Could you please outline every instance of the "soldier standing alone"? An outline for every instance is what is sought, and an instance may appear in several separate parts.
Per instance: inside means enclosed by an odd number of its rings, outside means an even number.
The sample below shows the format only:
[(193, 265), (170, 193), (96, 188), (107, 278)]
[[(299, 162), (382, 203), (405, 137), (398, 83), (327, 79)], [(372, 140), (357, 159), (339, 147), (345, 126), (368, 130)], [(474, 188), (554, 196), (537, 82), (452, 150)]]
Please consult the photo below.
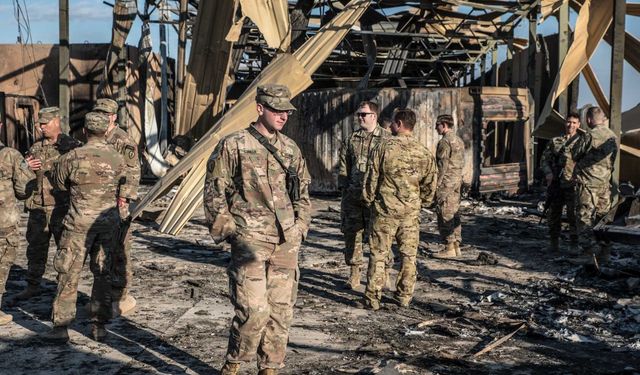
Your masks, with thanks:
[(442, 137), (438, 144), (436, 154), (438, 173), (436, 200), (436, 210), (440, 235), (445, 244), (445, 249), (432, 256), (443, 259), (456, 257), (461, 255), (460, 245), (461, 239), (461, 222), (458, 212), (459, 208), (464, 162), (464, 143), (453, 131), (454, 121), (451, 115), (446, 114), (438, 116), (436, 123), (436, 130)]
[(607, 117), (599, 107), (590, 107), (587, 111), (586, 121), (590, 129), (579, 141), (573, 150), (573, 157), (575, 164), (573, 175), (576, 182), (576, 209), (578, 237), (583, 251), (590, 260), (595, 254), (597, 261), (601, 264), (605, 264), (609, 261), (610, 253), (610, 243), (606, 242), (596, 243), (592, 230), (594, 225), (609, 211), (611, 203), (611, 187), (610, 183), (618, 147), (615, 134), (607, 126)]
[(104, 136), (109, 123), (108, 117), (102, 113), (90, 112), (85, 117), (85, 132), (87, 136), (87, 145), (70, 152), (59, 159), (53, 174), (53, 180), (55, 188), (62, 191), (69, 191), (71, 200), (70, 209), (64, 220), (64, 228), (57, 253), (54, 258), (54, 266), (57, 272), (58, 287), (52, 311), (53, 329), (47, 339), (59, 341), (69, 341), (67, 327), (75, 320), (78, 283), (84, 263), (88, 257), (94, 279), (91, 296), (90, 313), (92, 323), (91, 334), (94, 340), (101, 341), (106, 337), (105, 325), (112, 316), (111, 295), (111, 260), (114, 244), (113, 231), (120, 221), (116, 205), (120, 188), (125, 178), (124, 171), (125, 165), (121, 155), (106, 143)]
[[(17, 150), (6, 146), (0, 141), (0, 210), (2, 214), (0, 218), (0, 304), (10, 270), (16, 257), (16, 251), (20, 241), (18, 226), (20, 218), (16, 197), (24, 199), (29, 195), (28, 187), (32, 188), (35, 181), (35, 175), (30, 169), (27, 163)], [(12, 316), (0, 311), (0, 325), (4, 325), (12, 321)], [(0, 121), (0, 131), (3, 125)]]
[[(118, 127), (117, 120), (118, 105), (116, 101), (106, 98), (97, 99), (93, 111), (106, 114), (109, 118), (109, 125), (105, 135), (107, 143), (113, 146), (116, 151), (123, 157), (126, 165), (126, 179), (120, 190), (120, 196), (118, 204), (121, 220), (126, 220), (129, 216), (129, 203), (137, 198), (137, 194), (140, 178), (140, 165), (137, 146), (135, 142), (125, 131)], [(112, 260), (112, 293), (114, 310), (119, 316), (130, 312), (136, 305), (136, 299), (128, 293), (132, 278), (131, 249), (131, 238), (129, 225), (121, 225), (120, 230), (125, 232), (119, 234)]]
[(290, 101), (290, 90), (284, 85), (269, 84), (258, 87), (256, 96), (258, 120), (246, 129), (232, 134), (221, 140), (208, 161), (203, 200), (210, 233), (216, 243), (228, 239), (231, 244), (231, 260), (228, 270), (231, 300), (236, 310), (231, 326), (226, 361), (221, 371), (222, 375), (237, 374), (241, 363), (250, 361), (258, 355), (259, 375), (276, 374), (278, 369), (283, 367), (299, 279), (298, 256), (301, 243), (308, 231), (311, 207), (308, 191), (310, 177), (300, 150), (294, 141), (280, 133), (294, 108)]
[(581, 137), (580, 129), (580, 119), (578, 113), (570, 113), (565, 123), (565, 135), (554, 138), (550, 141), (542, 155), (540, 163), (547, 185), (547, 194), (552, 194), (547, 211), (547, 218), (550, 236), (550, 250), (555, 252), (559, 251), (559, 241), (563, 208), (566, 206), (566, 210), (570, 229), (570, 253), (578, 254), (578, 239), (575, 206), (575, 183), (573, 179), (574, 163), (572, 153), (574, 147), (578, 144)]
[(43, 137), (35, 142), (29, 150), (29, 155), (26, 160), (32, 170), (36, 173), (37, 181), (37, 186), (34, 192), (25, 202), (25, 206), (29, 212), (26, 236), (28, 244), (27, 249), (28, 268), (27, 273), (27, 288), (13, 298), (12, 304), (19, 300), (28, 299), (41, 293), (40, 283), (45, 271), (48, 256), (48, 252), (51, 236), (58, 246), (62, 230), (62, 221), (68, 210), (69, 204), (69, 193), (65, 191), (54, 191), (52, 183), (52, 167), (59, 157), (80, 146), (80, 142), (65, 134), (61, 130), (59, 110), (56, 106), (40, 109), (38, 121)]
[(422, 206), (430, 204), (433, 199), (436, 185), (437, 169), (433, 155), (413, 135), (413, 130), (416, 123), (416, 115), (411, 109), (400, 109), (395, 112), (391, 128), (395, 136), (385, 140), (373, 151), (363, 190), (364, 201), (372, 206), (372, 219), (369, 243), (370, 251), (365, 298), (365, 306), (374, 310), (379, 309), (385, 278), (385, 265), (394, 237), (398, 243), (398, 248), (402, 261), (401, 269), (396, 282), (396, 298), (401, 306), (405, 307), (409, 305), (413, 295), (416, 279), (416, 258), (419, 239), (419, 214)]
[(370, 153), (375, 148), (386, 138), (390, 136), (389, 131), (381, 127), (378, 123), (378, 104), (366, 101), (360, 104), (356, 114), (360, 128), (351, 134), (348, 140), (341, 148), (339, 165), (338, 186), (342, 193), (341, 208), (341, 227), (345, 240), (345, 259), (350, 268), (349, 286), (354, 289), (360, 285), (361, 269), (363, 261), (363, 244), (365, 233), (369, 223), (370, 212), (362, 198), (362, 190), (365, 173), (370, 161)]

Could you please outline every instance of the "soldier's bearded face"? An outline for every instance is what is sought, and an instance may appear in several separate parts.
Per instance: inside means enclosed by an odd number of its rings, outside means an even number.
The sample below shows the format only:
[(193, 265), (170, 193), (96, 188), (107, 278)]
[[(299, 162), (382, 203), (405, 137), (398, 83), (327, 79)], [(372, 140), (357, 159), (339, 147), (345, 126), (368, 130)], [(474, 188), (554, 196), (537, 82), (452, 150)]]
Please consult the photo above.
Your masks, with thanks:
[(436, 125), (436, 130), (439, 135), (443, 135), (445, 131), (445, 126), (443, 124), (439, 123), (437, 124)]

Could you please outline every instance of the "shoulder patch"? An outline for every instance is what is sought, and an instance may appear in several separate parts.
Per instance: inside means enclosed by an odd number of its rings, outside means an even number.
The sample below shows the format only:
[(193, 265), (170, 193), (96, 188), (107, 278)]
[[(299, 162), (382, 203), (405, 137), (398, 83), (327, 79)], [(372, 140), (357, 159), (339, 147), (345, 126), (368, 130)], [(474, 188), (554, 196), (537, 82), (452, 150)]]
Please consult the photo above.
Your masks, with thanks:
[(134, 159), (135, 157), (135, 150), (133, 146), (129, 145), (125, 145), (124, 152), (124, 156), (125, 156), (130, 159)]

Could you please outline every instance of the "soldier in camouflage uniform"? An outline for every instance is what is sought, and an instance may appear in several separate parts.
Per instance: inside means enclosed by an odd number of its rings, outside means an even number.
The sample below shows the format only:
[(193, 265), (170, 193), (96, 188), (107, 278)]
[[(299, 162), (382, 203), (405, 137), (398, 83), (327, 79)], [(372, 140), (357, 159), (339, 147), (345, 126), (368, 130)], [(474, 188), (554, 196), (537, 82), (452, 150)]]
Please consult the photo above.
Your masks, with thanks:
[(598, 263), (605, 264), (609, 261), (610, 251), (610, 243), (606, 242), (596, 243), (592, 230), (594, 225), (609, 211), (611, 204), (611, 187), (610, 182), (618, 147), (615, 134), (607, 126), (607, 119), (603, 111), (598, 107), (592, 107), (587, 110), (586, 120), (590, 129), (579, 141), (573, 149), (572, 153), (575, 164), (573, 175), (576, 182), (576, 211), (578, 236), (582, 249), (590, 260), (595, 254)]
[(363, 261), (363, 242), (369, 222), (370, 212), (362, 198), (362, 189), (365, 172), (370, 160), (370, 152), (386, 138), (390, 137), (390, 132), (378, 125), (378, 104), (366, 101), (360, 104), (357, 114), (360, 128), (353, 133), (342, 147), (340, 153), (338, 181), (338, 187), (342, 193), (341, 210), (341, 227), (345, 240), (345, 259), (347, 264), (351, 266), (350, 271), (349, 285), (353, 290), (360, 285), (361, 269)]
[[(232, 134), (221, 140), (208, 161), (203, 200), (207, 222), (213, 239), (216, 243), (228, 239), (231, 244), (231, 260), (228, 270), (231, 301), (235, 308), (235, 316), (232, 321), (226, 358), (221, 374), (238, 374), (240, 363), (251, 361), (257, 354), (259, 374), (275, 374), (283, 365), (299, 280), (298, 255), (301, 243), (308, 231), (311, 207), (308, 192), (310, 178), (305, 161), (296, 143), (280, 132), (294, 108), (290, 102), (290, 91), (286, 86), (271, 84), (257, 87), (257, 104), (258, 120), (246, 129)], [(287, 175), (283, 166), (299, 175), (299, 199), (292, 198), (288, 192)], [(275, 148), (277, 158), (266, 147)]]
[(398, 248), (402, 261), (401, 269), (396, 282), (396, 298), (401, 306), (407, 307), (412, 299), (416, 278), (416, 258), (419, 239), (419, 214), (422, 206), (432, 203), (435, 192), (437, 177), (437, 169), (434, 157), (412, 134), (416, 121), (416, 114), (411, 109), (400, 109), (395, 112), (391, 129), (396, 136), (386, 139), (371, 154), (371, 163), (366, 174), (363, 192), (364, 201), (372, 207), (372, 219), (369, 243), (370, 251), (365, 298), (366, 307), (376, 310), (380, 307), (380, 303), (385, 274), (385, 265), (394, 237), (398, 243)]
[(565, 135), (553, 138), (548, 144), (542, 155), (540, 163), (543, 171), (548, 189), (547, 195), (551, 193), (554, 195), (547, 210), (547, 219), (550, 236), (550, 250), (555, 252), (559, 251), (559, 239), (561, 231), (561, 225), (562, 213), (565, 206), (569, 222), (570, 234), (570, 253), (577, 254), (578, 237), (575, 210), (575, 185), (573, 178), (574, 162), (572, 156), (572, 150), (578, 143), (581, 137), (580, 126), (580, 116), (576, 113), (570, 113), (565, 123)]
[[(35, 176), (24, 159), (17, 150), (6, 146), (0, 141), (0, 210), (2, 214), (0, 218), (0, 304), (10, 269), (16, 257), (16, 251), (20, 241), (18, 226), (20, 218), (16, 197), (24, 199), (28, 196), (28, 189), (33, 189), (35, 184)], [(0, 325), (4, 325), (12, 321), (12, 316), (0, 311)], [(0, 121), (0, 132), (3, 125)]]
[(113, 228), (117, 227), (120, 221), (116, 204), (120, 187), (126, 177), (124, 173), (125, 164), (121, 155), (106, 142), (104, 136), (110, 121), (105, 114), (90, 111), (85, 117), (85, 133), (87, 137), (87, 144), (66, 154), (59, 159), (53, 172), (53, 182), (56, 189), (70, 192), (70, 209), (64, 220), (64, 228), (58, 250), (54, 258), (54, 266), (57, 272), (58, 287), (52, 310), (53, 329), (47, 339), (62, 341), (68, 341), (67, 327), (75, 320), (78, 282), (86, 258), (88, 258), (94, 279), (91, 297), (90, 313), (92, 322), (91, 333), (94, 340), (101, 341), (107, 335), (104, 326), (112, 315), (111, 296), (111, 256), (113, 252), (114, 242)]
[(446, 114), (438, 116), (436, 123), (436, 130), (442, 137), (437, 146), (436, 157), (438, 169), (437, 190), (435, 199), (439, 233), (445, 245), (445, 250), (432, 255), (436, 258), (444, 259), (457, 257), (461, 255), (460, 245), (461, 239), (461, 224), (458, 212), (460, 204), (460, 199), (464, 162), (464, 144), (461, 138), (455, 134), (453, 116)]
[[(92, 111), (104, 113), (109, 117), (110, 123), (105, 135), (107, 143), (113, 146), (116, 151), (121, 154), (126, 164), (126, 182), (121, 186), (118, 204), (121, 219), (125, 221), (129, 216), (129, 202), (136, 199), (140, 176), (140, 167), (137, 144), (125, 131), (118, 127), (117, 118), (118, 104), (113, 99), (102, 98), (97, 101)], [(112, 260), (112, 293), (114, 312), (118, 315), (122, 315), (133, 310), (136, 305), (136, 299), (128, 293), (132, 278), (131, 249), (131, 238), (129, 225), (122, 224), (120, 228), (125, 232), (119, 234)]]
[(80, 142), (61, 132), (59, 109), (54, 107), (40, 109), (38, 121), (43, 137), (35, 142), (29, 150), (29, 155), (26, 159), (31, 169), (37, 174), (37, 187), (32, 195), (27, 199), (25, 206), (29, 212), (26, 236), (28, 244), (27, 249), (28, 268), (27, 275), (27, 288), (13, 298), (12, 304), (19, 300), (28, 299), (41, 293), (40, 284), (46, 266), (50, 241), (52, 236), (58, 246), (62, 230), (62, 221), (68, 210), (69, 204), (69, 196), (68, 192), (53, 191), (51, 170), (59, 157), (80, 146)]

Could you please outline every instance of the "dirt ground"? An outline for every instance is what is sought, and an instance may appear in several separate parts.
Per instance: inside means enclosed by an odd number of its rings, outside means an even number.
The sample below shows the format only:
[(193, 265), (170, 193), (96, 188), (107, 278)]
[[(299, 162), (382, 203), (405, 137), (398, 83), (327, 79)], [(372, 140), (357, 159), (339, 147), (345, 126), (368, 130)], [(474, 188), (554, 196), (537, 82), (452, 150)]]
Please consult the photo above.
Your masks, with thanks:
[[(596, 275), (580, 265), (573, 265), (562, 253), (552, 254), (546, 251), (546, 229), (536, 216), (524, 216), (522, 207), (513, 203), (484, 203), (465, 201), (462, 210), (463, 232), (463, 257), (458, 260), (435, 260), (428, 255), (439, 248), (433, 212), (423, 212), (421, 245), (418, 260), (419, 273), (414, 302), (408, 309), (395, 306), (387, 289), (381, 310), (374, 312), (355, 307), (365, 287), (353, 292), (345, 287), (348, 269), (343, 260), (337, 198), (314, 198), (313, 224), (300, 255), (301, 280), (288, 349), (287, 365), (282, 374), (627, 374), (640, 373), (640, 312), (638, 251), (616, 244), (612, 272)], [(159, 233), (154, 222), (133, 223), (134, 296), (139, 300), (135, 313), (113, 320), (108, 327), (110, 334), (106, 342), (97, 343), (88, 338), (89, 324), (83, 306), (89, 301), (91, 275), (86, 265), (80, 287), (78, 318), (71, 331), (71, 343), (62, 346), (43, 343), (38, 336), (50, 330), (51, 303), (56, 286), (52, 265), (48, 265), (44, 295), (13, 308), (2, 307), (14, 316), (14, 322), (0, 328), (0, 374), (99, 374), (183, 373), (216, 374), (223, 362), (232, 308), (228, 299), (226, 268), (229, 258), (228, 247), (214, 246), (204, 225), (203, 213), (199, 212), (176, 238)], [(22, 250), (10, 275), (5, 302), (25, 287), (26, 256)], [(484, 354), (473, 356), (491, 343), (517, 330), (511, 338)], [(242, 367), (243, 374), (256, 373), (255, 362)]]

